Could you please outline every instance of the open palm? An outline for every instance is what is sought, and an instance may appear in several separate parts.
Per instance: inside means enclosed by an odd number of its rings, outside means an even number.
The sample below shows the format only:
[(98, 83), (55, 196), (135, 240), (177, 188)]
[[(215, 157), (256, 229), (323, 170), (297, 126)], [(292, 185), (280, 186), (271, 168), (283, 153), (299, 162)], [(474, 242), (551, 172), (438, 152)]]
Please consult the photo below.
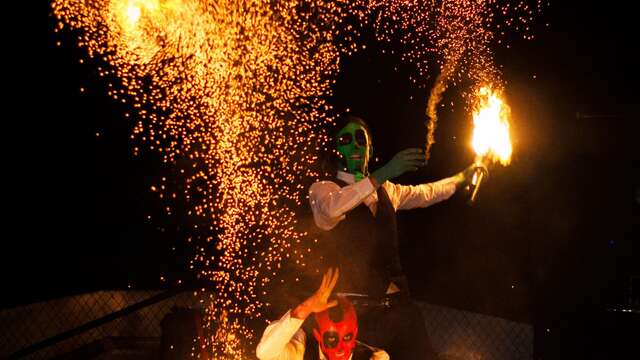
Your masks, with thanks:
[(329, 301), (329, 298), (337, 282), (339, 275), (339, 270), (330, 268), (323, 276), (321, 284), (316, 292), (297, 307), (293, 311), (292, 315), (297, 318), (306, 318), (309, 314), (321, 312), (337, 305), (337, 300)]

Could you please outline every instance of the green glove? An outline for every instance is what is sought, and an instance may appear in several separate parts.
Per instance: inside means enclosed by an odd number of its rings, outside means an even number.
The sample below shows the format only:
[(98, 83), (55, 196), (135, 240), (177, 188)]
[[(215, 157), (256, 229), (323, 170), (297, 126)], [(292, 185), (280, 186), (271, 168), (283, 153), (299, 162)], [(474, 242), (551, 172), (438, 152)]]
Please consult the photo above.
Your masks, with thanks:
[(425, 155), (422, 149), (416, 148), (409, 148), (399, 152), (385, 165), (371, 174), (371, 175), (378, 184), (382, 184), (386, 181), (397, 177), (409, 171), (414, 171), (425, 165), (426, 159)]

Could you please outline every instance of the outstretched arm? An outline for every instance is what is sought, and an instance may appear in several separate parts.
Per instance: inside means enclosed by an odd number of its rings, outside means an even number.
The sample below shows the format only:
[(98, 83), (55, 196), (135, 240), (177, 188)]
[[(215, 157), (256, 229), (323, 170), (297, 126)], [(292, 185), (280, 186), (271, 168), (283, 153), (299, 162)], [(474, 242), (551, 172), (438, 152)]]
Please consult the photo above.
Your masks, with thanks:
[(425, 163), (425, 155), (421, 149), (411, 148), (398, 152), (389, 162), (366, 178), (353, 184), (343, 187), (329, 181), (322, 181), (312, 184), (309, 193), (310, 204), (314, 215), (314, 220), (317, 226), (324, 230), (330, 230), (345, 218), (345, 214), (360, 204), (381, 185), (387, 181), (401, 175), (406, 172), (416, 170)]
[(477, 171), (487, 172), (486, 168), (481, 165), (473, 164), (464, 170), (451, 177), (435, 182), (412, 186), (399, 185), (390, 183), (385, 187), (396, 210), (403, 210), (423, 207), (427, 207), (447, 199), (453, 195), (458, 189), (464, 186), (471, 181), (473, 174)]

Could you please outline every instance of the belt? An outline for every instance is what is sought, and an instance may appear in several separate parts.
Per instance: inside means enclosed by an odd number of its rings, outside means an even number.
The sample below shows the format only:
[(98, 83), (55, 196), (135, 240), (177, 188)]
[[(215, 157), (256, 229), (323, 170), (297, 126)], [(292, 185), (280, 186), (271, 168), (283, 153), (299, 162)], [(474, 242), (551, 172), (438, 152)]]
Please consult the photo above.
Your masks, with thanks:
[(402, 292), (398, 292), (386, 295), (382, 297), (372, 297), (368, 295), (364, 294), (350, 293), (337, 293), (336, 296), (341, 296), (346, 298), (357, 308), (390, 308), (395, 305), (406, 303), (408, 300), (407, 296)]

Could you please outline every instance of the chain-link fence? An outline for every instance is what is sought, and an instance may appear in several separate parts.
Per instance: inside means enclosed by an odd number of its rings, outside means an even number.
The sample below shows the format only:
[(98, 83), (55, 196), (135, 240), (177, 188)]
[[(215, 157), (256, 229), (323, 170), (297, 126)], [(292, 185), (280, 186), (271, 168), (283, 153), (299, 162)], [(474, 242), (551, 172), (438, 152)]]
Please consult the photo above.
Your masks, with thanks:
[[(160, 295), (159, 291), (100, 291), (93, 293), (68, 297), (4, 310), (0, 310), (0, 358), (4, 358), (37, 343)], [(434, 348), (440, 353), (442, 359), (510, 359), (533, 359), (533, 329), (531, 325), (513, 322), (503, 319), (424, 303), (420, 303)], [(161, 335), (161, 322), (174, 306), (200, 309), (207, 305), (205, 292), (195, 297), (193, 292), (181, 292), (165, 298), (101, 325), (45, 347), (26, 356), (27, 359), (48, 359), (55, 358), (96, 342), (103, 342), (103, 348), (122, 347), (116, 340), (125, 338), (136, 343), (129, 358), (142, 359), (149, 358), (149, 351), (143, 356), (144, 349), (158, 349)], [(135, 349), (142, 353), (135, 357)]]
[(510, 321), (500, 318), (423, 303), (418, 303), (423, 313), (433, 346), (442, 359), (490, 360), (533, 360), (533, 342), (534, 330), (532, 325)]
[[(61, 334), (149, 299), (162, 293), (158, 291), (100, 291), (92, 293), (74, 296), (2, 310), (0, 312), (0, 358), (4, 358), (28, 347)], [(128, 338), (136, 343), (137, 347), (157, 347), (161, 333), (160, 322), (174, 307), (203, 307), (204, 298), (194, 296), (194, 292), (181, 292), (152, 304), (88, 330), (24, 356), (25, 359), (51, 359), (95, 342), (103, 340), (113, 345), (113, 338)]]

